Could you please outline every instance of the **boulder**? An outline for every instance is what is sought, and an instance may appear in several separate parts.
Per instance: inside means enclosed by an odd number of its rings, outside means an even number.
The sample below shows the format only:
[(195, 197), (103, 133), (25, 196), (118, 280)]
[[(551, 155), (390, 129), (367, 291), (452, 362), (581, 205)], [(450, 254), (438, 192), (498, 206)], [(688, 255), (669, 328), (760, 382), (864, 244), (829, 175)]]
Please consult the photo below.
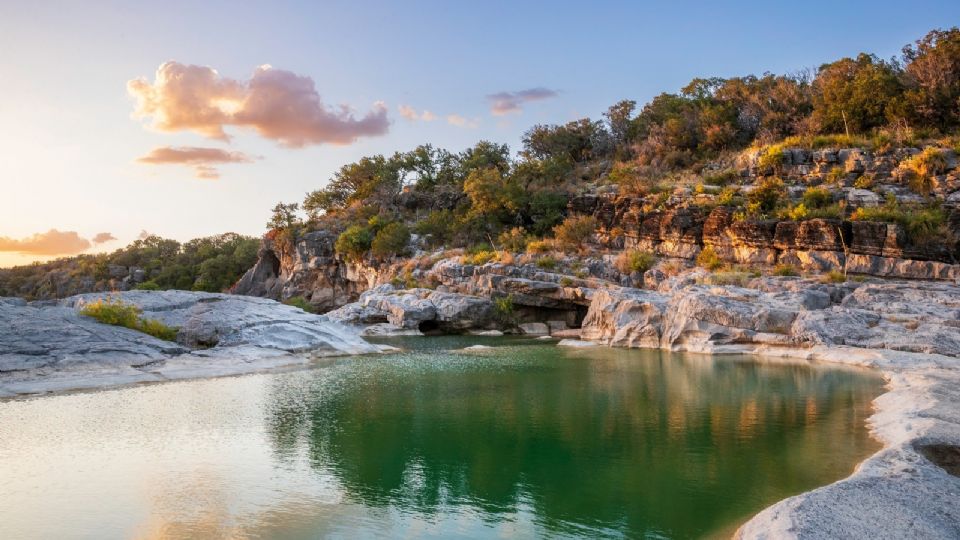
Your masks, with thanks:
[(530, 335), (541, 336), (550, 334), (550, 329), (545, 323), (535, 322), (528, 323), (524, 323), (517, 325), (523, 334)]
[(668, 300), (662, 295), (647, 291), (625, 289), (618, 291), (601, 290), (595, 293), (587, 314), (583, 322), (580, 335), (582, 339), (602, 342), (610, 346), (625, 347), (643, 347), (654, 348), (659, 347), (660, 341), (661, 319)]

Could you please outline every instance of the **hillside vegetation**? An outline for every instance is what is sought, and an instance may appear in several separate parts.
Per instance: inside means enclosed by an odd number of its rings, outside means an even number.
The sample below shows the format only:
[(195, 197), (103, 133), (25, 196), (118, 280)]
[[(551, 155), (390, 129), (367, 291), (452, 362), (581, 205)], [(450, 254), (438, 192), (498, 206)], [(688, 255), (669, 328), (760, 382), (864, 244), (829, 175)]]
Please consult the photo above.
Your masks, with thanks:
[(19, 296), (31, 299), (45, 299), (58, 298), (86, 292), (135, 289), (175, 289), (219, 292), (230, 286), (256, 261), (259, 239), (231, 233), (195, 239), (182, 244), (174, 240), (153, 236), (138, 240), (125, 247), (108, 254), (83, 255), (8, 269), (0, 269), (0, 296)]
[[(713, 202), (740, 207), (739, 217), (777, 217), (788, 219), (844, 216), (845, 209), (833, 203), (832, 190), (855, 182), (841, 169), (823, 174), (824, 190), (807, 192), (801, 204), (790, 203), (784, 196), (786, 186), (778, 173), (788, 149), (859, 148), (883, 153), (909, 147), (935, 147), (917, 157), (912, 177), (903, 181), (925, 198), (942, 163), (939, 151), (960, 146), (960, 139), (951, 136), (960, 126), (960, 29), (935, 30), (904, 48), (901, 57), (885, 60), (866, 53), (822, 65), (813, 73), (694, 79), (677, 93), (662, 93), (641, 107), (629, 99), (612, 105), (601, 120), (582, 119), (559, 125), (536, 125), (526, 131), (516, 157), (507, 146), (484, 140), (459, 153), (426, 145), (390, 156), (374, 155), (343, 166), (324, 187), (307, 194), (302, 203), (278, 204), (268, 227), (291, 239), (306, 231), (325, 229), (341, 234), (335, 248), (343, 257), (383, 259), (406, 252), (412, 233), (429, 247), (472, 247), (474, 252), (506, 245), (516, 252), (541, 239), (570, 247), (582, 241), (590, 222), (566, 223), (568, 200), (583, 192), (613, 190), (619, 194), (649, 197), (653, 205), (665, 205), (676, 187), (685, 186), (698, 193), (714, 193)], [(735, 163), (738, 153), (754, 151), (758, 175), (766, 178), (748, 194), (725, 188), (749, 174)], [(876, 216), (900, 220), (913, 208), (891, 206)], [(936, 213), (932, 199), (914, 207)], [(869, 179), (854, 187), (872, 189)]]

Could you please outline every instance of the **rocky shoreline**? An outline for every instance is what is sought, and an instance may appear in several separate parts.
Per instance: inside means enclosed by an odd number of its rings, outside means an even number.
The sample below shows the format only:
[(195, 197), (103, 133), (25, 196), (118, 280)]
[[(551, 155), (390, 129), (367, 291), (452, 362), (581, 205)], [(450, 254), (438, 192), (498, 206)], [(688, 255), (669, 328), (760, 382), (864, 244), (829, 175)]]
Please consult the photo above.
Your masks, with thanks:
[[(70, 297), (60, 301), (29, 304), (18, 298), (0, 298), (0, 398), (119, 386), (139, 383), (240, 374), (287, 366), (302, 366), (322, 357), (383, 352), (384, 347), (366, 343), (355, 331), (316, 315), (267, 299), (212, 293), (177, 291), (129, 291), (120, 293), (92, 293)], [(179, 330), (176, 343), (161, 340), (134, 330), (103, 324), (77, 313), (84, 304), (109, 296), (140, 307), (145, 317), (156, 319)]]
[[(956, 477), (960, 446), (960, 287), (950, 282), (869, 280), (834, 283), (813, 278), (762, 276), (733, 284), (716, 284), (714, 275), (697, 268), (675, 271), (660, 264), (640, 278), (644, 288), (628, 287), (595, 276), (604, 272), (601, 259), (590, 276), (578, 277), (562, 267), (550, 271), (536, 266), (493, 263), (476, 266), (451, 258), (436, 261), (417, 277), (434, 288), (385, 283), (363, 292), (356, 302), (319, 316), (263, 298), (208, 293), (131, 291), (118, 294), (122, 300), (141, 306), (145, 315), (179, 328), (178, 343), (163, 342), (128, 329), (103, 325), (76, 313), (83, 304), (106, 295), (91, 294), (31, 305), (17, 299), (0, 299), (0, 351), (0, 397), (179, 379), (238, 374), (286, 366), (303, 366), (325, 355), (380, 353), (384, 349), (367, 343), (359, 336), (467, 332), (486, 334), (509, 332), (565, 338), (561, 344), (657, 348), (711, 354), (750, 354), (762, 361), (828, 362), (879, 369), (888, 382), (888, 391), (876, 399), (869, 426), (884, 448), (863, 462), (849, 478), (779, 502), (756, 515), (736, 532), (738, 538), (926, 537), (955, 539), (960, 533), (960, 478)], [(512, 312), (504, 314), (496, 299), (510, 298)]]

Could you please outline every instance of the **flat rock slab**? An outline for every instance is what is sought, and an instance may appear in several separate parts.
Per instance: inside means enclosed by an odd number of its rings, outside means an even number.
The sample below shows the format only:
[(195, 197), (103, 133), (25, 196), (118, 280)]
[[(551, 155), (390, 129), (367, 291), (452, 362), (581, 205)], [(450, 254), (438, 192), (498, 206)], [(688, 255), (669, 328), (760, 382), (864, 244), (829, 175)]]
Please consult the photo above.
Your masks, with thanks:
[[(268, 299), (188, 291), (129, 291), (120, 293), (94, 293), (75, 296), (53, 303), (28, 304), (20, 299), (0, 298), (0, 397), (96, 388), (177, 379), (230, 375), (293, 365), (303, 365), (318, 357), (382, 352), (383, 347), (365, 342), (355, 330), (330, 320)], [(179, 343), (164, 341), (134, 330), (104, 324), (78, 313), (83, 306), (103, 298), (112, 298), (141, 307), (144, 316), (180, 329), (177, 338)]]

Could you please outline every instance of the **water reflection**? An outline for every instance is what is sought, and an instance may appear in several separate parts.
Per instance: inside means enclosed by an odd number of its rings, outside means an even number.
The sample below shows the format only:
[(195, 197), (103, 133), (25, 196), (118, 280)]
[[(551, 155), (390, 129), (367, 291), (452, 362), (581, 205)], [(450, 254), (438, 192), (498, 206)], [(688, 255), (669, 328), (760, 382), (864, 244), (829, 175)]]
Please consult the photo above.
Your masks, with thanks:
[(880, 378), (863, 373), (618, 350), (566, 351), (534, 341), (488, 340), (505, 347), (486, 354), (447, 353), (468, 343), (456, 337), (406, 341), (419, 349), (401, 355), (339, 359), (319, 369), (175, 383), (0, 403), (0, 538), (148, 538), (589, 537), (693, 537), (725, 530), (776, 499), (843, 477), (875, 447), (863, 427), (871, 399), (882, 390)]
[(857, 372), (674, 356), (656, 352), (597, 350), (572, 353), (545, 347), (512, 347), (505, 356), (410, 354), (386, 362), (370, 361), (339, 369), (335, 378), (274, 382), (267, 428), (282, 460), (305, 444), (312, 468), (320, 475), (334, 475), (351, 501), (371, 508), (388, 509), (428, 520), (463, 514), (490, 523), (531, 513), (535, 525), (555, 534), (696, 536), (727, 526), (777, 499), (846, 476), (855, 461), (874, 448), (862, 427), (872, 398), (879, 392), (879, 380)]

